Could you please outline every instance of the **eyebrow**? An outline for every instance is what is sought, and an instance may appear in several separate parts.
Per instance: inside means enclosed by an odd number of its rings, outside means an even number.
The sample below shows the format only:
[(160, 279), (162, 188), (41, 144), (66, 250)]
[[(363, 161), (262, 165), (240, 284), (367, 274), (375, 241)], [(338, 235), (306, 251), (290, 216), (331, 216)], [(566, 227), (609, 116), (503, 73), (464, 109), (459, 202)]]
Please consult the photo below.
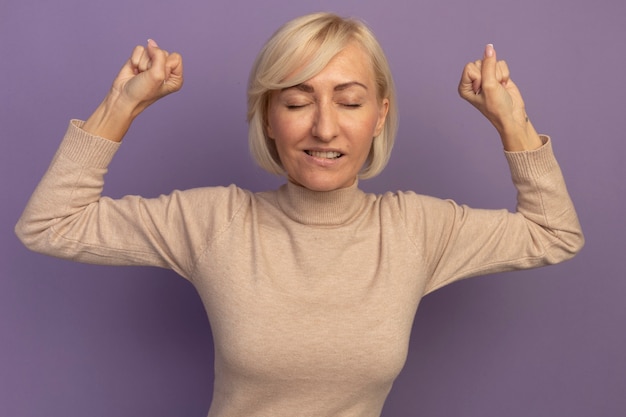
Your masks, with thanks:
[[(357, 81), (348, 82), (336, 85), (333, 90), (336, 91), (341, 91), (345, 90), (354, 86), (359, 86), (367, 90), (367, 86)], [(308, 93), (312, 93), (316, 90), (310, 85), (305, 83), (301, 83), (293, 86), (281, 89), (281, 91), (286, 91), (292, 89), (296, 89)]]

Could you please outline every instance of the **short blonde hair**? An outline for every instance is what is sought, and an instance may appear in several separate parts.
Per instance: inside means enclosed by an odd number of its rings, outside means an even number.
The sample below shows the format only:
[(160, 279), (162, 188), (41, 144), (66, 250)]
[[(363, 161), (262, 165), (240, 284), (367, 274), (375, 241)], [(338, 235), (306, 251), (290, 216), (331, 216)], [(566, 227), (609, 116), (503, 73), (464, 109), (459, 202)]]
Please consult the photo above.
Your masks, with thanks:
[(371, 178), (380, 173), (388, 162), (396, 135), (398, 114), (397, 110), (395, 89), (389, 65), (382, 49), (372, 32), (362, 21), (351, 18), (343, 18), (331, 13), (316, 13), (297, 18), (280, 27), (266, 43), (257, 57), (250, 74), (247, 93), (248, 101), (249, 145), (252, 156), (261, 167), (272, 174), (285, 175), (274, 141), (267, 136), (268, 115), (271, 92), (302, 83), (320, 73), (333, 58), (351, 42), (356, 41), (367, 53), (371, 59), (379, 100), (388, 99), (389, 107), (384, 127), (380, 134), (374, 138), (367, 160), (359, 175), (360, 178)]

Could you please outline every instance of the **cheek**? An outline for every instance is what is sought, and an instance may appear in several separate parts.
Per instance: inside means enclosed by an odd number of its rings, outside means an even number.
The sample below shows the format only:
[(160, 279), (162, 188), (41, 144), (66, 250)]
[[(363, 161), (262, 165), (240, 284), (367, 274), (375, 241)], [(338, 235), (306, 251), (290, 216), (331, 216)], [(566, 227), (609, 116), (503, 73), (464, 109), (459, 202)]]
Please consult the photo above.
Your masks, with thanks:
[(378, 134), (379, 118), (377, 113), (373, 112), (364, 117), (360, 117), (355, 119), (350, 122), (350, 129), (354, 134), (357, 137), (361, 138), (361, 140), (369, 142)]
[(269, 138), (276, 142), (276, 145), (279, 146), (281, 142), (283, 142), (285, 137), (288, 137), (284, 123), (278, 123), (274, 120), (270, 119), (268, 123), (267, 132)]
[(294, 115), (274, 114), (269, 113), (268, 122), (266, 129), (269, 138), (270, 138), (277, 142), (292, 142), (303, 136), (308, 130), (306, 118), (302, 115), (296, 116)]

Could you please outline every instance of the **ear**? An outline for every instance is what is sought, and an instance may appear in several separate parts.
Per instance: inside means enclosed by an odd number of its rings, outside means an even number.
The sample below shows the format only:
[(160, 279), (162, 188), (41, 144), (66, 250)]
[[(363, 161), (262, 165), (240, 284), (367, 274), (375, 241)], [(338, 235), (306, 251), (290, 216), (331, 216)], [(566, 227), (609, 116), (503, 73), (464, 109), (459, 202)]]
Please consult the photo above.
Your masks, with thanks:
[(274, 140), (273, 130), (270, 124), (266, 121), (264, 124), (264, 128), (266, 137), (269, 139)]
[(272, 98), (271, 95), (268, 102), (267, 102), (264, 114), (262, 114), (263, 121), (263, 125), (265, 136), (269, 139), (274, 140), (274, 135), (272, 126), (270, 122), (270, 113), (272, 104), (271, 102)]
[(381, 101), (380, 105), (378, 118), (374, 134), (375, 137), (379, 135), (382, 131), (384, 127), (386, 119), (389, 109), (389, 99), (385, 98)]

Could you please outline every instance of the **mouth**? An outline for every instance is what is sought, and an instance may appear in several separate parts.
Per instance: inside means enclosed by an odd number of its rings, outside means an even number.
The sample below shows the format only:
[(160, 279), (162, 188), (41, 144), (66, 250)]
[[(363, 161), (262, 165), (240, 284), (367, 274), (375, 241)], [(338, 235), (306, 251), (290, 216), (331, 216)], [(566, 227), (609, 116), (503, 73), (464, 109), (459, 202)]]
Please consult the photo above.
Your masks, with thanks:
[(324, 159), (337, 159), (343, 156), (343, 154), (339, 152), (333, 151), (318, 151), (306, 150), (305, 153), (312, 157)]

